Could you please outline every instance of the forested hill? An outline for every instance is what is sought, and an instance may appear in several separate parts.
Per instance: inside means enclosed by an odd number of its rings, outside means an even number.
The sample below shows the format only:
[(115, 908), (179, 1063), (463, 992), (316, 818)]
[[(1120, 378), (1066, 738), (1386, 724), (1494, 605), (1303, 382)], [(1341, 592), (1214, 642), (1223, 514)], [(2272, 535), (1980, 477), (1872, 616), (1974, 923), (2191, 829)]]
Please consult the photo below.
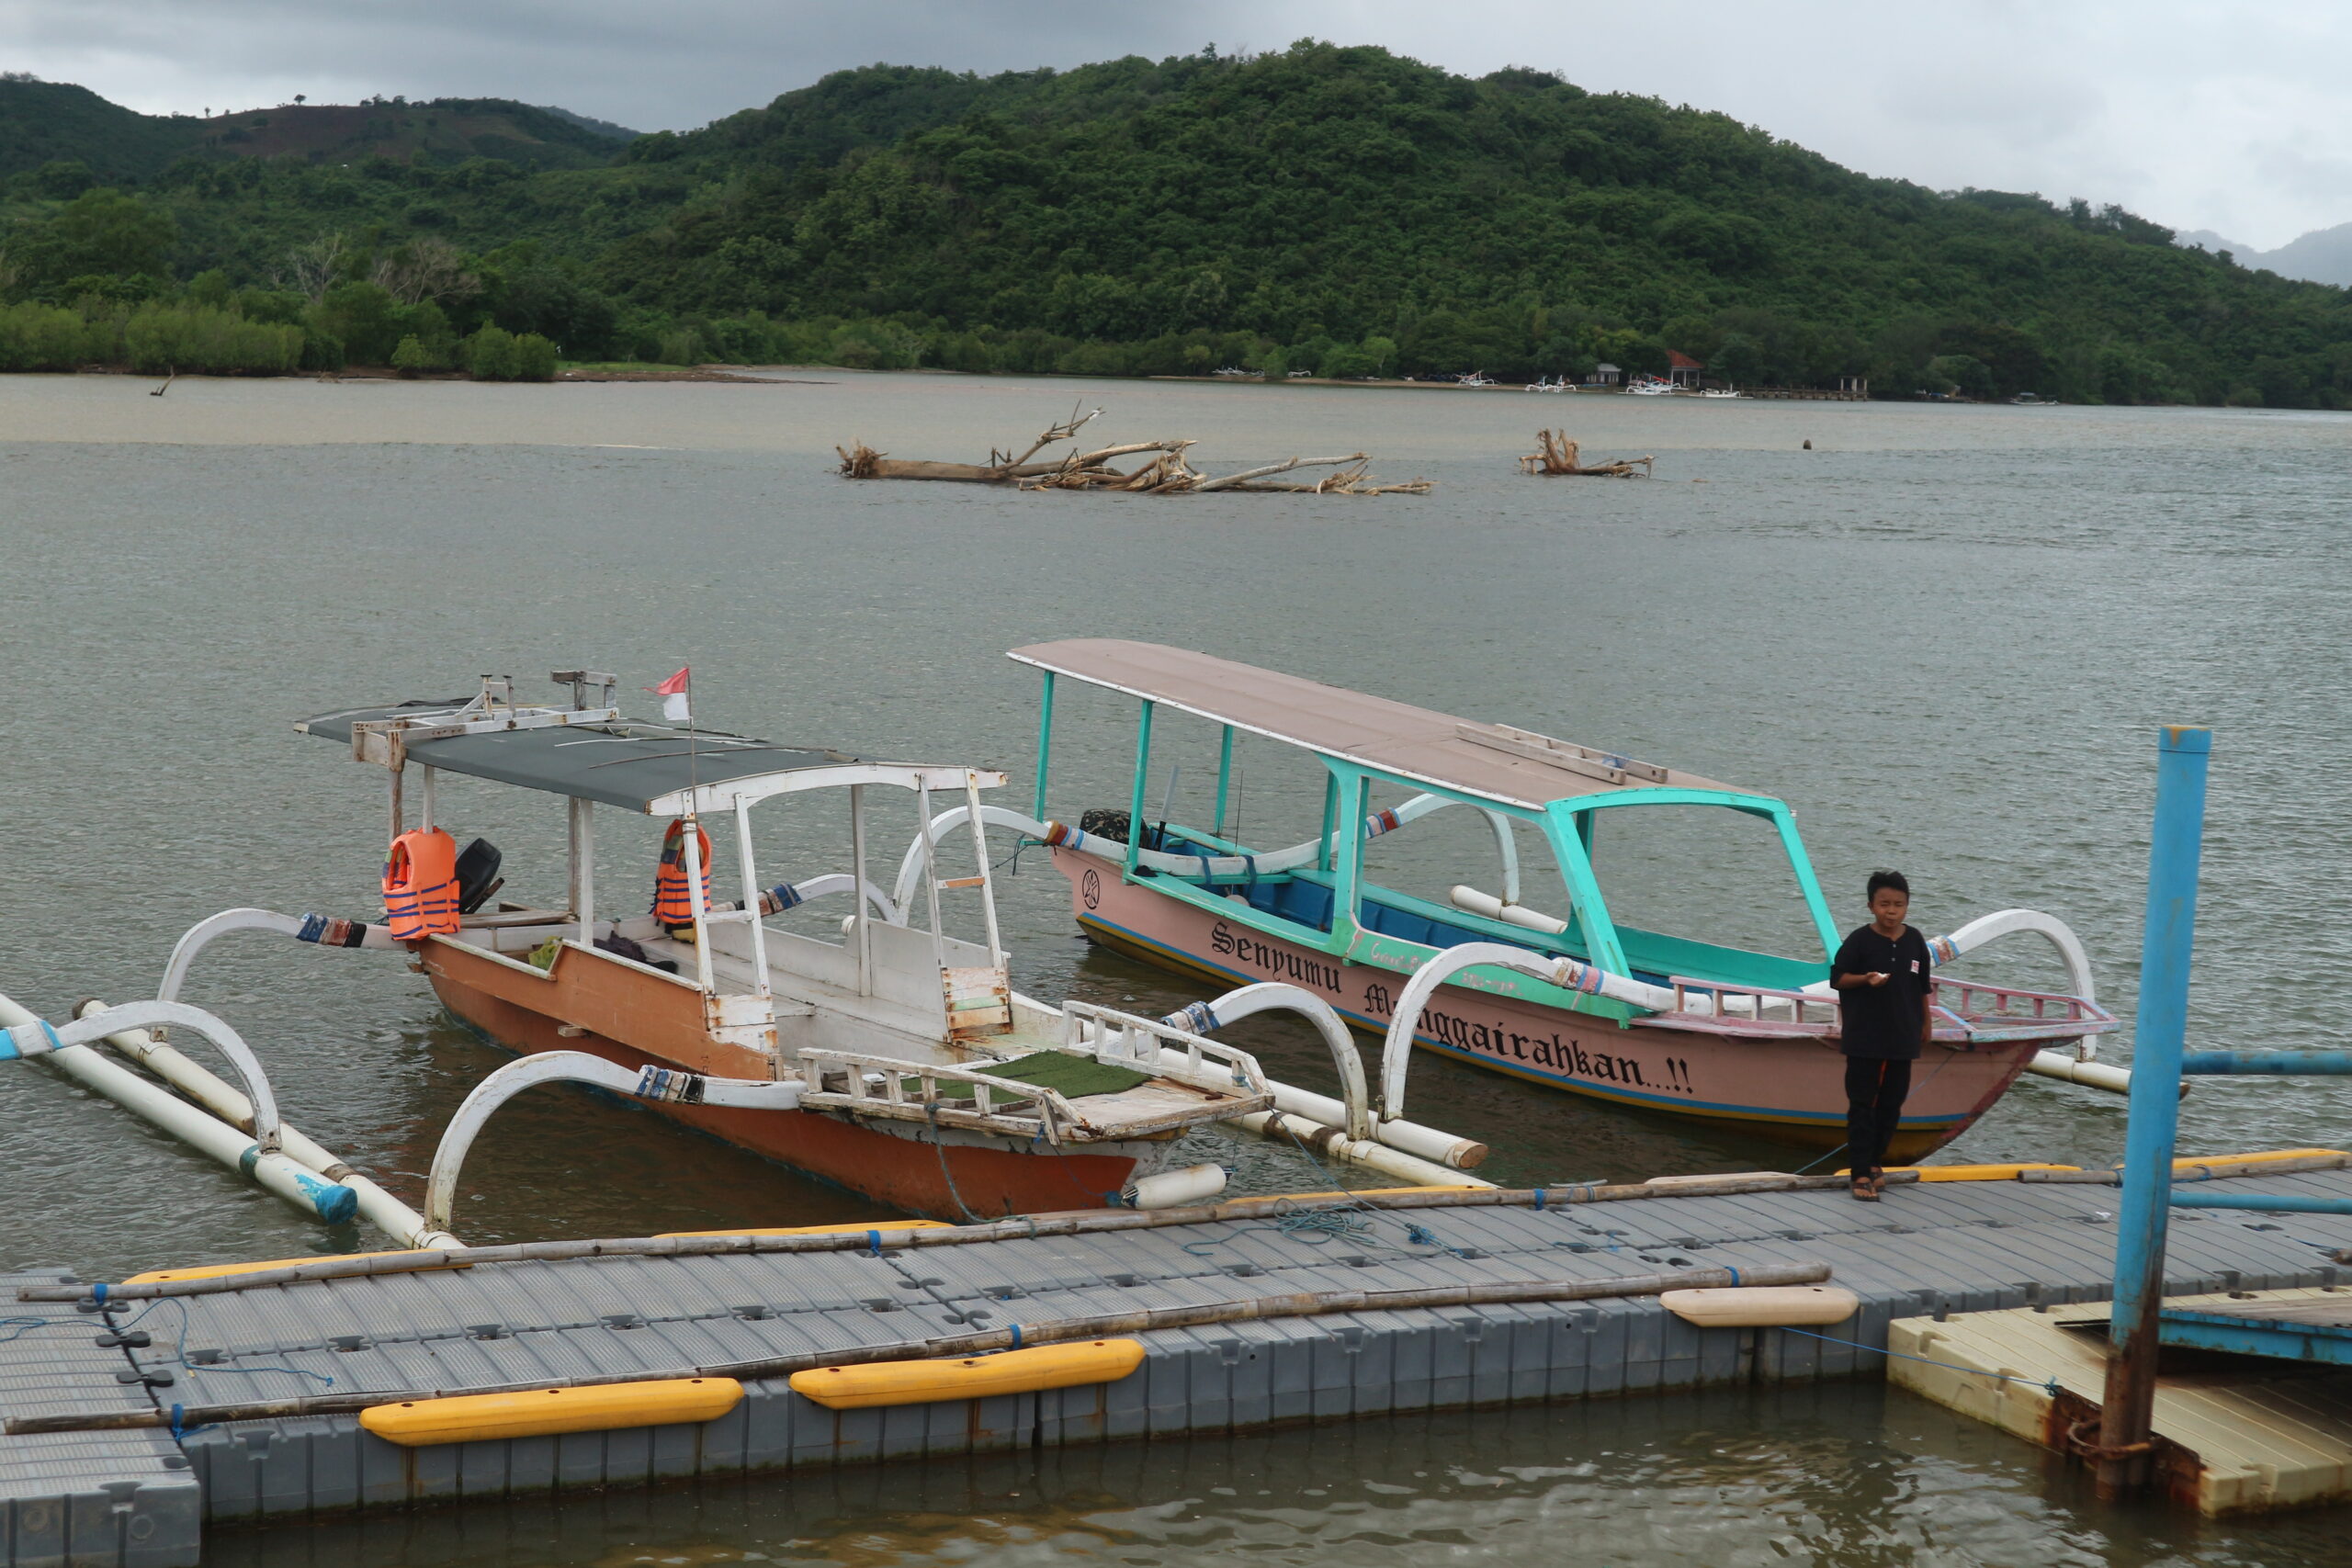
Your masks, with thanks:
[(110, 102), (81, 86), (0, 74), (0, 176), (25, 174), (52, 163), (78, 164), (99, 180), (148, 180), (184, 160), (214, 161), (244, 158), (297, 158), (310, 163), (380, 156), (454, 163), (473, 157), (496, 157), (536, 168), (610, 163), (635, 133), (564, 111), (499, 99), (379, 100), (347, 106), (294, 104), (211, 116), (148, 116)]
[[(288, 279), (293, 252), (340, 237), (300, 321), (362, 357), (399, 324), (456, 339), (485, 322), (550, 336), (571, 356), (795, 358), (866, 365), (1115, 373), (1196, 372), (1232, 363), (1343, 374), (1484, 370), (1499, 378), (1580, 372), (1600, 359), (1644, 370), (1680, 349), (1732, 381), (1812, 384), (1864, 374), (1883, 396), (1956, 388), (1968, 394), (2352, 407), (2352, 310), (2343, 291), (2236, 268), (2118, 209), (1981, 191), (1945, 193), (1857, 174), (1720, 115), (1583, 89), (1521, 69), (1470, 81), (1373, 49), (1303, 43), (1277, 55), (1138, 60), (990, 77), (885, 66), (843, 73), (691, 133), (638, 137), (613, 160), (550, 169), (420, 144), (393, 156), (183, 158), (118, 197), (171, 226), (145, 285), (60, 241), (74, 203), (97, 200), (53, 164), (5, 185), (16, 295), (65, 303), (106, 274), (130, 293), (211, 272), (215, 296)], [(419, 253), (439, 257), (448, 285), (391, 302), (413, 316), (356, 328), (333, 294), (414, 267)]]

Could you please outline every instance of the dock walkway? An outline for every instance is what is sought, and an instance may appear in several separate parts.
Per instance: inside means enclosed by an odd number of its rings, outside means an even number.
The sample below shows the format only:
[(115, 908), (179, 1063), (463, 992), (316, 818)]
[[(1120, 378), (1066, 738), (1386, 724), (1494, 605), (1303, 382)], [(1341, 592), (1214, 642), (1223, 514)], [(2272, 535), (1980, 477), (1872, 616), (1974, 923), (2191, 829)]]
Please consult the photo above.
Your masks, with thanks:
[[(103, 1317), (62, 1301), (0, 1305), (0, 1418), (276, 1400), (323, 1393), (439, 1391), (700, 1368), (1143, 1308), (1236, 1301), (1280, 1293), (1606, 1278), (1681, 1269), (1821, 1262), (1863, 1303), (1858, 1316), (1818, 1336), (1772, 1329), (1696, 1329), (1645, 1297), (1375, 1312), (1227, 1324), (1148, 1334), (1145, 1365), (1119, 1382), (956, 1403), (831, 1411), (792, 1393), (782, 1378), (753, 1382), (732, 1414), (706, 1424), (406, 1449), (385, 1443), (347, 1413), (246, 1421), (175, 1435), (161, 1429), (0, 1436), (0, 1563), (163, 1567), (197, 1562), (202, 1521), (650, 1482), (668, 1477), (1235, 1429), (1441, 1407), (1614, 1395), (1723, 1383), (1883, 1375), (1889, 1321), (1899, 1317), (2103, 1300), (2110, 1291), (2116, 1187), (1989, 1179), (1896, 1186), (1875, 1206), (1819, 1188), (1599, 1201), (1556, 1188), (1544, 1208), (1477, 1206), (1283, 1218), (1274, 1211), (1162, 1228), (839, 1251), (510, 1262), (109, 1303)], [(2167, 1293), (2318, 1286), (2352, 1279), (2352, 1216), (2187, 1209), (2174, 1214)], [(2233, 1193), (2352, 1199), (2352, 1169), (2223, 1177)], [(0, 1276), (7, 1298), (59, 1277)], [(95, 1344), (109, 1327), (149, 1337), (128, 1347)]]

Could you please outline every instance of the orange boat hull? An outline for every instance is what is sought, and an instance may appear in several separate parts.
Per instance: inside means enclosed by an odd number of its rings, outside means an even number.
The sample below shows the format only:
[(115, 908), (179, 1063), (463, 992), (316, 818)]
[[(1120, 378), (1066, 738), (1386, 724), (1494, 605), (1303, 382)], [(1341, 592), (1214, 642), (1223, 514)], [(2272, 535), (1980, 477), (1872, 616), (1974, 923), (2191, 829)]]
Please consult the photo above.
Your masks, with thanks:
[[(642, 1101), (642, 1107), (770, 1160), (908, 1213), (958, 1223), (1023, 1213), (1109, 1207), (1140, 1164), (1134, 1144), (1112, 1145), (1093, 1153), (1030, 1152), (988, 1135), (912, 1122), (879, 1126), (820, 1111), (775, 1111)], [(650, 1064), (718, 1077), (767, 1077), (772, 1070), (763, 1055), (716, 1042), (703, 1030), (697, 992), (566, 948), (548, 975), (526, 974), (458, 942), (435, 939), (420, 953), (435, 992), (452, 1013), (500, 1046), (521, 1053), (585, 1052), (632, 1071)]]

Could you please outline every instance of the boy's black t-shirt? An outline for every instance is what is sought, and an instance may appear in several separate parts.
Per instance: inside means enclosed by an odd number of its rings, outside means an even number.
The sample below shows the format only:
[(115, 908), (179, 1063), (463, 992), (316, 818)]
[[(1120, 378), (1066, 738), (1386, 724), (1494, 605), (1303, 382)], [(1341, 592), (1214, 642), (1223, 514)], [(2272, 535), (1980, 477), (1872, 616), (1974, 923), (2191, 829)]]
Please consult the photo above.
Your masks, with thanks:
[(1917, 1059), (1921, 1054), (1921, 1023), (1924, 1001), (1930, 987), (1931, 958), (1925, 941), (1916, 929), (1906, 925), (1900, 938), (1887, 939), (1870, 924), (1850, 932), (1831, 963), (1831, 980), (1851, 974), (1886, 973), (1889, 977), (1883, 985), (1838, 990), (1841, 1010), (1841, 1049), (1846, 1055), (1889, 1059)]

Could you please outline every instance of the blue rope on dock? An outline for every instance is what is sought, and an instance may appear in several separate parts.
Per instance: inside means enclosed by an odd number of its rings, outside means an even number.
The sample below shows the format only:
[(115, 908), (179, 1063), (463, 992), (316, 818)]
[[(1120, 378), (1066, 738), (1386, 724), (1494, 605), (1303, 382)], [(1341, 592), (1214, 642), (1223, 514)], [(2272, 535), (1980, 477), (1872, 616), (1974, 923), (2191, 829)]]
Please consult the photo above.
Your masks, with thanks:
[(120, 1325), (118, 1333), (130, 1329), (157, 1309), (167, 1304), (178, 1310), (180, 1325), (173, 1354), (174, 1364), (191, 1374), (208, 1371), (283, 1372), (318, 1381), (331, 1388), (337, 1381), (331, 1375), (288, 1365), (201, 1365), (190, 1362), (187, 1357), (186, 1341), (191, 1326), (190, 1315), (184, 1301), (175, 1297), (159, 1297)]

